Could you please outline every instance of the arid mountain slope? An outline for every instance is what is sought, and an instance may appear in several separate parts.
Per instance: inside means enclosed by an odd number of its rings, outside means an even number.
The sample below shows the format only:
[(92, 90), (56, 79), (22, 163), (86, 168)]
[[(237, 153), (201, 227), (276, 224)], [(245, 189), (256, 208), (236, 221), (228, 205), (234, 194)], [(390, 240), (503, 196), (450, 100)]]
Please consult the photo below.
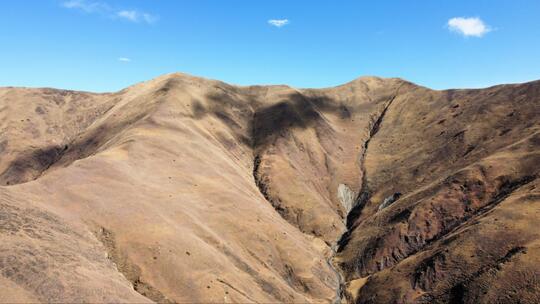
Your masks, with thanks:
[(361, 78), (341, 86), (327, 89), (296, 89), (285, 86), (239, 86), (174, 73), (107, 95), (49, 89), (0, 88), (0, 302), (46, 302), (315, 302), (402, 303), (425, 302), (457, 303), (538, 302), (540, 295), (540, 239), (536, 228), (540, 203), (538, 190), (540, 82), (475, 90), (432, 91), (399, 79)]
[[(371, 138), (365, 159), (366, 179), (363, 188), (365, 198), (360, 204), (357, 213), (349, 224), (352, 232), (343, 240), (338, 259), (351, 288), (351, 294), (359, 294), (358, 303), (412, 302), (469, 303), (534, 303), (540, 301), (540, 269), (535, 263), (539, 255), (537, 222), (539, 214), (538, 178), (540, 163), (540, 106), (540, 81), (528, 84), (499, 86), (481, 90), (456, 90), (437, 92), (416, 88), (400, 95), (389, 108), (377, 133)], [(397, 192), (402, 193), (398, 201), (379, 211), (380, 203)]]

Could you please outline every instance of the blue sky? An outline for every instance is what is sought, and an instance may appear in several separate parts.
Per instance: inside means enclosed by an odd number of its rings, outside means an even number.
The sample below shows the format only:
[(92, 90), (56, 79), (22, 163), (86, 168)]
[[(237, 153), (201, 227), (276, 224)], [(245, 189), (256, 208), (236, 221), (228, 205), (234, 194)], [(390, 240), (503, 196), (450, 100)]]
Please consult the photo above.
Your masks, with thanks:
[(164, 74), (178, 71), (237, 84), (287, 84), (298, 87), (326, 87), (341, 84), (363, 75), (399, 77), (436, 89), (468, 87), (482, 87), (502, 83), (524, 82), (540, 78), (540, 0), (501, 1), (495, 0), (473, 1), (448, 0), (358, 1), (297, 1), (184, 0), (170, 1), (148, 0), (25, 0), (0, 1), (0, 86), (42, 86), (103, 92), (116, 90)]

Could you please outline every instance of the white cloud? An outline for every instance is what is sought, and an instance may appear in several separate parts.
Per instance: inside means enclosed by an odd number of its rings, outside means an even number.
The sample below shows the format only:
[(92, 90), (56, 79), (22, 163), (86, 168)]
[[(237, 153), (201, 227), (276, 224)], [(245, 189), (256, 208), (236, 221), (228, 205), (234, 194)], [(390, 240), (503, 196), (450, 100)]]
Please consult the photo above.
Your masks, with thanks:
[(62, 3), (62, 6), (69, 9), (77, 9), (83, 11), (87, 13), (103, 13), (112, 9), (105, 3), (93, 1), (81, 0), (69, 0), (71, 1), (66, 1)]
[(487, 33), (491, 31), (491, 28), (483, 22), (480, 18), (476, 17), (456, 17), (448, 20), (448, 28), (452, 31), (457, 32), (461, 34), (466, 37), (472, 36), (473, 37), (481, 37)]
[(290, 23), (288, 19), (271, 19), (267, 22), (271, 25), (279, 28), (284, 26)]
[(150, 24), (156, 22), (159, 18), (158, 16), (149, 14), (147, 13), (142, 13), (142, 17), (145, 22)]
[(127, 20), (133, 22), (140, 22), (153, 23), (157, 21), (158, 17), (147, 13), (142, 13), (135, 10), (122, 10), (117, 12), (117, 17), (119, 17)]
[(70, 0), (62, 3), (62, 7), (69, 9), (73, 9), (82, 11), (86, 13), (93, 13), (101, 15), (113, 19), (118, 19), (118, 18), (126, 20), (133, 22), (142, 22), (150, 24), (156, 22), (159, 18), (158, 16), (136, 10), (130, 10), (120, 9), (112, 7), (105, 2), (101, 2), (89, 0)]
[(139, 18), (138, 14), (136, 11), (130, 10), (123, 10), (117, 12), (117, 16), (128, 20), (130, 21), (137, 22)]
[(131, 62), (131, 59), (126, 57), (120, 57), (117, 59), (121, 62)]

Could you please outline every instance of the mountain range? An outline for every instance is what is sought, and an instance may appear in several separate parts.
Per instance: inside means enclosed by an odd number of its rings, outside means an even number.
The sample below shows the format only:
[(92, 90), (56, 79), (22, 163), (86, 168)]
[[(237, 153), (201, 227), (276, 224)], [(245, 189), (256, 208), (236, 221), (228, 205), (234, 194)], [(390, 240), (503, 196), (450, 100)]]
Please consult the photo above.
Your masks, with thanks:
[(540, 81), (475, 89), (432, 90), (398, 78), (362, 77), (337, 87), (321, 89), (297, 89), (285, 85), (238, 86), (178, 73), (166, 75), (111, 93), (94, 93), (44, 88), (0, 88), (0, 302), (168, 302), (227, 303), (231, 302), (292, 303), (318, 302), (345, 303), (540, 303)]

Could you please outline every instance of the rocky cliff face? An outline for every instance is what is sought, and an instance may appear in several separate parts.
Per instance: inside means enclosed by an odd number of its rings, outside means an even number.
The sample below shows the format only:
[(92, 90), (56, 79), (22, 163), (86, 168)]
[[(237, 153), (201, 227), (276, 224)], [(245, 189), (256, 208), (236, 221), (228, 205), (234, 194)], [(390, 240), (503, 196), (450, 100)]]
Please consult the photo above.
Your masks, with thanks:
[(399, 79), (361, 78), (338, 87), (326, 89), (296, 89), (285, 86), (238, 86), (174, 73), (108, 95), (47, 89), (0, 88), (0, 301), (119, 302), (319, 302), (395, 303), (535, 303), (540, 301), (540, 235), (536, 228), (540, 213), (539, 173), (540, 155), (540, 82), (472, 90), (433, 91)]

